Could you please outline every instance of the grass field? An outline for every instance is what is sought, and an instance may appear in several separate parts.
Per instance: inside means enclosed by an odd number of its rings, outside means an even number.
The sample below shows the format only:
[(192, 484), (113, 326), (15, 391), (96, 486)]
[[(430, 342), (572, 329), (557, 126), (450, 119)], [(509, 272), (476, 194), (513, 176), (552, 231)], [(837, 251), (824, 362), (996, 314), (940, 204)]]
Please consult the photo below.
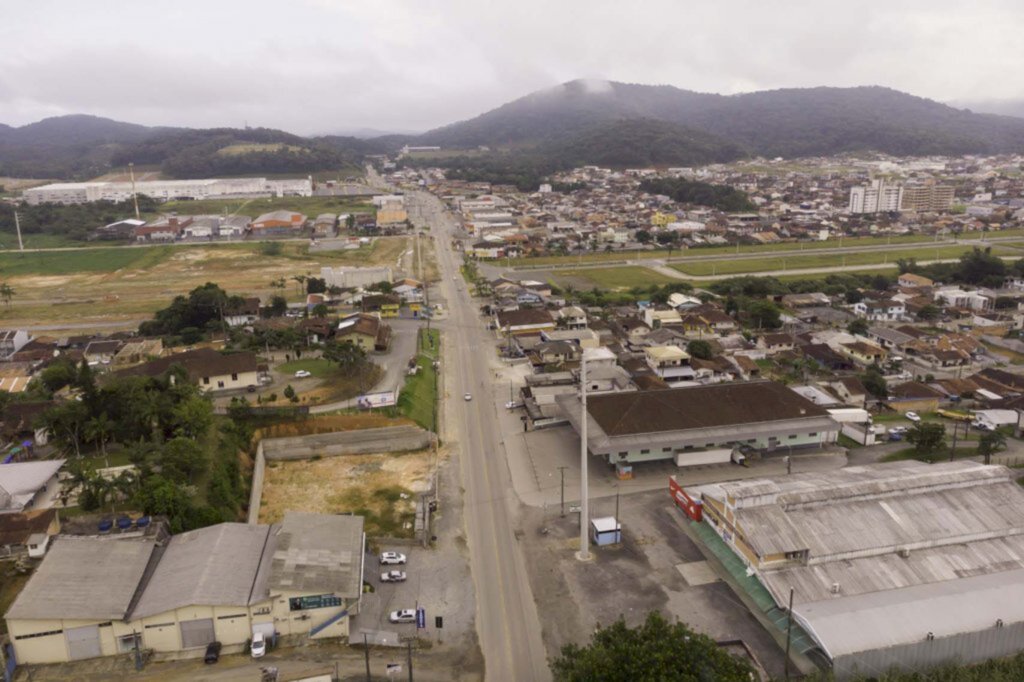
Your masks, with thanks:
[(302, 370), (310, 372), (311, 376), (317, 378), (328, 376), (335, 368), (326, 360), (322, 358), (310, 358), (306, 359), (294, 360), (277, 366), (275, 369), (284, 374), (293, 374), (298, 371)]
[[(301, 295), (291, 277), (299, 275), (318, 275), (322, 265), (385, 265), (409, 268), (409, 242), (407, 237), (379, 238), (359, 250), (310, 254), (305, 242), (279, 242), (281, 253), (267, 256), (261, 243), (247, 242), (230, 244), (163, 246), (142, 248), (117, 247), (24, 253), (0, 252), (0, 278), (16, 291), (11, 306), (0, 306), (0, 325), (14, 327), (45, 325), (56, 327), (48, 335), (73, 329), (110, 331), (112, 325), (134, 326), (177, 296), (209, 281), (219, 284), (232, 294), (262, 296), (282, 295), (295, 302)], [(282, 277), (287, 283), (282, 290), (271, 285)]]
[(210, 214), (239, 214), (254, 218), (264, 213), (279, 210), (299, 211), (312, 218), (321, 213), (375, 213), (375, 209), (370, 201), (359, 198), (341, 197), (266, 197), (243, 200), (239, 199), (211, 199), (188, 201), (170, 201), (160, 205), (159, 209), (161, 213), (175, 212), (185, 215)]
[(557, 270), (553, 273), (558, 279), (582, 288), (597, 287), (603, 289), (627, 289), (635, 287), (644, 287), (669, 283), (677, 280), (642, 266), (624, 266), (604, 268), (570, 269)]
[[(940, 246), (935, 248), (923, 245), (912, 249), (895, 249), (888, 251), (857, 252), (846, 254), (814, 254), (793, 256), (737, 259), (726, 259), (674, 264), (671, 267), (686, 275), (697, 276), (752, 273), (817, 268), (893, 263), (902, 258), (907, 259), (914, 258), (920, 261), (955, 258), (975, 247), (968, 245)], [(998, 255), (1012, 255), (1014, 251), (994, 247), (993, 252)]]
[(416, 375), (408, 377), (399, 395), (398, 404), (399, 411), (425, 429), (435, 431), (437, 427), (437, 374), (432, 362), (439, 357), (440, 333), (435, 329), (429, 331), (421, 329), (418, 338), (418, 348), (417, 365), (420, 369)]

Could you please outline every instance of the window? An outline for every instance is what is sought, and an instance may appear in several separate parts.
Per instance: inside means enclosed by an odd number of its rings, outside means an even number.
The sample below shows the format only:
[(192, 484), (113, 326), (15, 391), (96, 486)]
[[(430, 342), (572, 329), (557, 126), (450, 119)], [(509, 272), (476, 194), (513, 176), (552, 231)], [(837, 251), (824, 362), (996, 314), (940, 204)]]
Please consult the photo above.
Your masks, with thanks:
[(796, 434), (792, 434), (788, 436), (788, 439), (793, 440), (791, 439), (796, 439), (798, 436)]
[(669, 447), (663, 447), (662, 450), (664, 452), (671, 452), (673, 448)]
[(209, 385), (210, 383), (210, 378), (208, 377), (203, 377), (203, 381), (202, 379), (204, 385)]
[(619, 452), (618, 455), (621, 458), (625, 458), (628, 454), (628, 452), (626, 452), (622, 451), (624, 452)]
[(236, 373), (232, 373), (231, 377), (232, 381), (237, 381), (238, 379), (238, 374)]
[(222, 381), (218, 381), (217, 384), (218, 388), (224, 388), (224, 382)]
[(816, 432), (812, 432), (807, 435), (810, 437), (817, 437), (818, 435), (818, 433)]
[(640, 454), (649, 454), (649, 449), (641, 449), (640, 452)]
[(18, 640), (41, 637), (56, 635), (60, 634), (64, 631), (59, 629), (57, 630), (46, 631), (28, 634), (15, 636), (15, 639)]

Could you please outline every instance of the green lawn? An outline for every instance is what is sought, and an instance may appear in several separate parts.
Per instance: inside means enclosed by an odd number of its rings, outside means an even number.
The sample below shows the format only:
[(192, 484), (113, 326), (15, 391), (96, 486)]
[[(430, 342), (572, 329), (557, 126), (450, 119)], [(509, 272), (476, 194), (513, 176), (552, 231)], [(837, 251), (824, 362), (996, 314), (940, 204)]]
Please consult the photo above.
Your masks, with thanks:
[(113, 272), (124, 268), (135, 269), (146, 269), (161, 263), (171, 254), (173, 246), (137, 248), (111, 247), (107, 248), (59, 251), (33, 252), (0, 252), (0, 277), (6, 277), (22, 275), (64, 275), (79, 272)]
[[(880, 461), (885, 462), (913, 459), (929, 462), (936, 462), (949, 461), (950, 451), (948, 443), (940, 451), (929, 458), (919, 456), (913, 446), (908, 447), (889, 454), (882, 457)], [(972, 457), (977, 455), (977, 449), (975, 445), (970, 447), (957, 447), (955, 453), (956, 459)]]
[(398, 409), (405, 415), (427, 430), (436, 431), (437, 409), (437, 374), (432, 362), (439, 357), (440, 343), (440, 334), (438, 330), (429, 330), (421, 329), (418, 338), (418, 350), (417, 363), (419, 370), (416, 375), (408, 377), (398, 399)]
[(311, 358), (307, 359), (294, 360), (277, 366), (276, 369), (282, 373), (294, 375), (295, 372), (302, 370), (308, 371), (313, 377), (320, 378), (336, 373), (337, 368), (332, 365), (326, 360), (322, 358)]
[(187, 215), (207, 214), (236, 213), (254, 218), (264, 213), (279, 210), (288, 210), (299, 211), (312, 218), (321, 213), (374, 213), (375, 209), (367, 199), (346, 197), (267, 197), (244, 200), (238, 199), (215, 199), (188, 201), (171, 201), (160, 205), (159, 210), (163, 213), (176, 212)]
[[(914, 258), (921, 261), (955, 258), (975, 247), (968, 245), (950, 245), (933, 248), (929, 246), (921, 246), (911, 249), (896, 249), (889, 251), (856, 252), (847, 254), (812, 254), (795, 256), (716, 260), (675, 264), (670, 266), (687, 275), (698, 276), (731, 274), (743, 274), (772, 271), (894, 263), (899, 259), (909, 259)], [(996, 255), (1009, 252), (996, 246), (993, 250)]]
[(652, 285), (661, 285), (678, 281), (648, 268), (640, 266), (624, 266), (618, 267), (556, 270), (553, 274), (559, 277), (570, 277), (589, 281), (594, 286), (604, 289), (627, 289), (635, 287), (646, 287)]

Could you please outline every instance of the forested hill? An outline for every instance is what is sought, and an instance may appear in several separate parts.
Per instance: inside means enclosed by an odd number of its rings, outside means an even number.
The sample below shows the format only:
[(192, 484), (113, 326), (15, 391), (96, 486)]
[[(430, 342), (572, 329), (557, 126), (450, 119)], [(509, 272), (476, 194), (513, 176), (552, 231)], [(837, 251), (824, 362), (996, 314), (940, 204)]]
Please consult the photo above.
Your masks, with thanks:
[(645, 119), (672, 123), (719, 138), (756, 155), (792, 157), (872, 150), (900, 155), (1024, 152), (1024, 119), (975, 113), (882, 87), (785, 89), (728, 96), (693, 92), (669, 86), (655, 86), (608, 82), (575, 81), (533, 93), (477, 117), (431, 131), (416, 138), (417, 143), (459, 147), (489, 146), (544, 149), (616, 121)]
[(144, 126), (91, 116), (74, 115), (52, 118), (21, 127), (0, 126), (0, 176), (52, 178), (74, 180), (88, 179), (133, 162), (139, 166), (156, 166), (168, 177), (204, 177), (240, 174), (306, 173), (360, 165), (363, 154), (382, 150), (380, 143), (341, 136), (305, 138), (278, 130), (259, 128), (236, 129), (232, 128), (196, 129)]

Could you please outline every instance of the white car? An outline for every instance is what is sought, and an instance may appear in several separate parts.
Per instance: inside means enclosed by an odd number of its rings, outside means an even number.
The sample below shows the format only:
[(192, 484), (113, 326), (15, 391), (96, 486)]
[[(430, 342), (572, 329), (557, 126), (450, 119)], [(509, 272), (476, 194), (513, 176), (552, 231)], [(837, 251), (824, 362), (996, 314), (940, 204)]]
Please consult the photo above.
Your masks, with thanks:
[(401, 565), (406, 563), (406, 556), (401, 553), (390, 551), (380, 553), (379, 562), (382, 565)]
[(416, 620), (416, 611), (413, 609), (404, 609), (391, 612), (389, 616), (389, 621), (392, 623), (414, 623)]
[(915, 412), (909, 411), (904, 414), (906, 419), (910, 420), (912, 422), (916, 423), (921, 421), (921, 417)]
[(307, 378), (312, 376), (310, 372), (306, 370), (299, 370), (294, 373), (294, 378)]
[(407, 575), (404, 571), (392, 570), (381, 574), (381, 582), (402, 582), (407, 579)]
[(251, 656), (254, 658), (259, 658), (264, 656), (266, 652), (266, 641), (264, 633), (260, 632), (253, 633), (253, 636), (251, 646)]
[(508, 409), (515, 409), (523, 406), (523, 403), (514, 401), (506, 402), (505, 407)]
[(471, 401), (472, 399), (472, 395), (468, 392), (464, 394), (464, 400), (467, 401)]

